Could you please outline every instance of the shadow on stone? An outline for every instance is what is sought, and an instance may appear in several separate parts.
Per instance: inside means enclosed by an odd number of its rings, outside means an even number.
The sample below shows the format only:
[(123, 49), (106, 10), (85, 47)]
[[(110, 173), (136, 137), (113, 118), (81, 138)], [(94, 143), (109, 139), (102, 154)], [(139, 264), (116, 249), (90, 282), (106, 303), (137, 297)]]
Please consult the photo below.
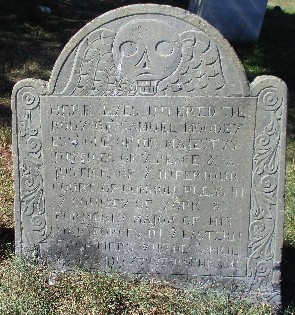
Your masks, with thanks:
[(289, 307), (287, 306), (295, 305), (295, 270), (294, 266), (295, 256), (295, 247), (289, 245), (285, 245), (283, 246), (282, 257), (282, 280), (281, 284), (282, 294), (282, 303), (283, 309), (287, 309)]
[[(276, 7), (273, 9), (268, 9), (266, 12), (261, 34), (261, 45), (264, 51), (264, 66), (271, 70), (273, 74), (283, 79), (291, 89), (292, 85), (294, 87), (295, 79), (294, 71), (289, 71), (289, 69), (294, 69), (295, 64), (294, 55), (295, 40), (293, 35), (293, 37), (288, 34), (294, 34), (295, 28), (295, 14), (289, 14), (284, 12)], [(292, 105), (292, 102), (288, 103)]]
[(8, 256), (8, 254), (14, 251), (14, 228), (10, 228), (4, 227), (0, 225), (0, 260)]
[(8, 124), (9, 125), (11, 125), (12, 113), (11, 108), (5, 105), (0, 104), (1, 121), (2, 123), (2, 121)]

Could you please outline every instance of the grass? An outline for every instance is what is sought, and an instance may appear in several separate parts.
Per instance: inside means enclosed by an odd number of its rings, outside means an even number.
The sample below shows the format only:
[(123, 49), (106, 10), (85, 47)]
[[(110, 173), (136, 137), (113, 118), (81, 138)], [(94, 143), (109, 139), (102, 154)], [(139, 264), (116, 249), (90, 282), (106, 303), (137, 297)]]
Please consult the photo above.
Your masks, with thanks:
[(13, 217), (12, 213), (14, 192), (12, 187), (13, 183), (12, 177), (11, 156), (11, 147), (5, 147), (0, 145), (0, 188), (1, 186), (0, 195), (0, 217), (1, 219), (0, 224), (0, 228), (4, 226), (11, 228), (13, 227)]
[(268, 7), (272, 8), (276, 6), (278, 6), (282, 8), (285, 11), (289, 13), (295, 13), (294, 2), (294, 0), (268, 0)]
[[(287, 161), (286, 176), (286, 189), (285, 196), (286, 194), (285, 217), (285, 234), (284, 236), (285, 242), (295, 248), (295, 213), (294, 209), (295, 201), (295, 160), (293, 156), (292, 159)], [(295, 144), (292, 140), (292, 142), (288, 144), (289, 149), (288, 151), (292, 149), (292, 156), (295, 152)]]
[(154, 282), (139, 282), (116, 275), (103, 275), (78, 272), (74, 274), (55, 274), (42, 266), (36, 266), (25, 263), (21, 260), (14, 258), (0, 265), (0, 314), (103, 314), (115, 315), (122, 314), (158, 314), (169, 315), (182, 314), (191, 315), (195, 314), (202, 315), (213, 314), (260, 315), (274, 314), (268, 305), (250, 306), (241, 298), (231, 299), (228, 291), (224, 291), (222, 294), (207, 290), (179, 290)]
[[(47, 1), (55, 14), (48, 17), (32, 13), (38, 1), (25, 1), (21, 4), (15, 0), (0, 2), (0, 160), (0, 314), (207, 314), (274, 314), (269, 305), (250, 306), (241, 297), (231, 299), (228, 290), (221, 294), (206, 290), (196, 289), (192, 291), (179, 290), (153, 282), (139, 282), (116, 275), (109, 276), (79, 272), (72, 274), (57, 274), (43, 266), (36, 266), (18, 259), (8, 254), (13, 248), (13, 201), (11, 145), (11, 126), (10, 93), (15, 82), (26, 77), (31, 77), (48, 80), (54, 63), (62, 49), (72, 35), (92, 18), (108, 10), (124, 4), (129, 4), (133, 1), (72, 0)], [(295, 156), (295, 40), (293, 35), (295, 31), (295, 0), (274, 0), (269, 2), (260, 38), (257, 43), (244, 45), (233, 44), (245, 68), (250, 81), (259, 75), (269, 74), (281, 77), (288, 85), (290, 94), (288, 118), (288, 129), (285, 226), (282, 271), (283, 315), (295, 314)], [(180, 1), (166, 0), (154, 2), (179, 5)], [(183, 1), (180, 6), (187, 7), (188, 1)], [(278, 5), (283, 11), (271, 9)]]

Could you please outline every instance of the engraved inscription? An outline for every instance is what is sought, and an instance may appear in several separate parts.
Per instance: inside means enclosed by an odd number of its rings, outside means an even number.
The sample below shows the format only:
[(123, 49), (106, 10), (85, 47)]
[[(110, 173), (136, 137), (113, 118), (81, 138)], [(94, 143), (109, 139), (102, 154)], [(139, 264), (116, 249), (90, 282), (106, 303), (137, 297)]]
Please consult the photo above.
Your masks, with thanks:
[(16, 84), (12, 93), (15, 203), (16, 252), (59, 269), (77, 267), (108, 272), (112, 270), (145, 275), (185, 285), (195, 281), (205, 285), (223, 286), (232, 281), (237, 285), (237, 293), (246, 292), (253, 299), (280, 303), (280, 265), (283, 228), (286, 107), (287, 101), (287, 87), (280, 79), (270, 76), (259, 77), (249, 84), (243, 68), (231, 47), (216, 30), (197, 17), (177, 8), (165, 7), (150, 4), (132, 6), (107, 13), (88, 24), (72, 38), (57, 60), (49, 82), (31, 79), (22, 80)]
[[(177, 100), (161, 98), (155, 101), (151, 98), (144, 107), (138, 97), (130, 99), (121, 97), (119, 103), (115, 97), (110, 99), (100, 98), (82, 98), (62, 97), (57, 100), (53, 97), (43, 97), (44, 107), (43, 119), (47, 121), (43, 136), (50, 145), (44, 149), (48, 160), (45, 164), (46, 183), (45, 190), (54, 196), (47, 205), (54, 216), (49, 218), (54, 240), (62, 244), (62, 240), (85, 237), (84, 241), (76, 246), (96, 248), (99, 258), (89, 257), (99, 261), (102, 269), (107, 270), (112, 266), (124, 271), (135, 273), (151, 272), (166, 275), (171, 267), (178, 273), (207, 275), (218, 273), (227, 276), (242, 276), (246, 274), (247, 253), (241, 248), (241, 242), (246, 248), (248, 240), (248, 228), (242, 223), (249, 220), (249, 214), (252, 167), (252, 148), (254, 139), (253, 118), (255, 114), (255, 99), (250, 98), (247, 104), (239, 98), (228, 99), (226, 106), (219, 104), (219, 99), (181, 98), (181, 103)], [(240, 167), (240, 155), (246, 151), (244, 167)], [(232, 220), (233, 213), (241, 217), (239, 223)], [(219, 255), (219, 261), (212, 260), (212, 255)], [(128, 258), (123, 254), (132, 253)]]

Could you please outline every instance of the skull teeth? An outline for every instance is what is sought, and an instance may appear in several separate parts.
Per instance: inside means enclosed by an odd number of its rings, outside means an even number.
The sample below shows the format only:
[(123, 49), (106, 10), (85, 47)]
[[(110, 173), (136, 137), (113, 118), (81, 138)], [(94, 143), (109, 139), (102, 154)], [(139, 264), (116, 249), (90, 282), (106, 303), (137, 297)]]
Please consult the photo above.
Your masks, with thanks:
[(155, 95), (157, 91), (157, 80), (137, 80), (137, 92), (141, 95)]

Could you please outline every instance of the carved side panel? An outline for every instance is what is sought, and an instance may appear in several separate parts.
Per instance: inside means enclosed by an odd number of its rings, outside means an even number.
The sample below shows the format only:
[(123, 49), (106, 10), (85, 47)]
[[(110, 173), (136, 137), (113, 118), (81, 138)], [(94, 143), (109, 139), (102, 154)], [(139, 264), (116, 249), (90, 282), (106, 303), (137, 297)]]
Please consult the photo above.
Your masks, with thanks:
[(15, 199), (16, 242), (16, 252), (27, 255), (34, 254), (35, 257), (40, 249), (41, 244), (46, 238), (48, 233), (46, 224), (45, 211), (45, 205), (43, 175), (43, 160), (42, 141), (40, 111), (40, 95), (45, 93), (46, 86), (45, 82), (34, 80), (23, 80), (16, 85), (13, 92), (13, 118), (14, 116), (13, 129), (14, 163)]
[(266, 297), (269, 301), (280, 303), (280, 298), (279, 281), (280, 275), (279, 266), (280, 266), (282, 239), (281, 239), (283, 224), (284, 197), (285, 149), (285, 137), (287, 92), (285, 84), (278, 78), (265, 76), (256, 79), (252, 85), (252, 96), (257, 96), (257, 104), (256, 125), (254, 145), (251, 202), (249, 233), (249, 243), (248, 276), (251, 281), (250, 292), (261, 293), (261, 297)]

